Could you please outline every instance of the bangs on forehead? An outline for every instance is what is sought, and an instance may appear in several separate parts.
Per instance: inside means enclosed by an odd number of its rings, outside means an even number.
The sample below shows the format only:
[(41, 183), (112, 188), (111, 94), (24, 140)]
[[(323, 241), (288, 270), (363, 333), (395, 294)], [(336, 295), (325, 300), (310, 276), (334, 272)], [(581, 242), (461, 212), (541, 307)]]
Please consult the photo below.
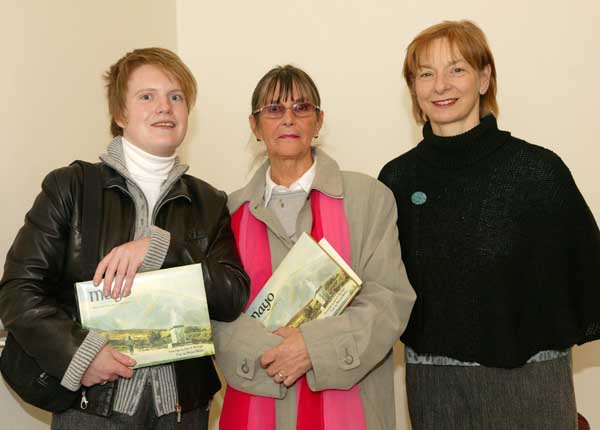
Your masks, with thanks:
[[(295, 77), (290, 74), (280, 74), (280, 76), (272, 79), (266, 87), (262, 100), (263, 104), (278, 103), (284, 102), (288, 100), (295, 101), (307, 101), (312, 103), (316, 103), (315, 97), (312, 93), (311, 88), (304, 82), (295, 78)], [(296, 92), (298, 97), (294, 98), (294, 92)]]
[(472, 41), (468, 39), (467, 35), (462, 32), (449, 32), (449, 33), (446, 39), (453, 56), (456, 60), (460, 56), (473, 67), (479, 70), (482, 69), (484, 65), (481, 54), (477, 48), (478, 48)]
[(448, 36), (424, 41), (421, 45), (417, 47), (415, 54), (416, 54), (416, 68), (420, 67), (425, 63), (434, 55), (433, 47), (436, 42), (445, 42), (451, 58), (454, 63), (460, 60), (464, 60), (472, 66), (478, 66), (472, 62), (472, 55), (470, 56), (470, 52), (464, 52), (462, 48), (466, 45), (457, 40), (456, 35), (450, 34)]
[(251, 108), (254, 113), (266, 105), (273, 103), (283, 103), (289, 100), (293, 102), (309, 102), (314, 104), (319, 107), (321, 103), (319, 92), (311, 77), (302, 70), (294, 66), (288, 64), (283, 66), (277, 66), (269, 71), (261, 78), (253, 92), (251, 100)]

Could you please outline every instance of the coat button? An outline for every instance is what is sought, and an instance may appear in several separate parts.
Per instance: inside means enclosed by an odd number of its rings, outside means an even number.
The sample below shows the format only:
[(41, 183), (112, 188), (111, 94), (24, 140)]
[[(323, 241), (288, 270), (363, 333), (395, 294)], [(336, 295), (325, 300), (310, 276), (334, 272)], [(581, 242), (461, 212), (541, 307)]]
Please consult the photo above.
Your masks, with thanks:
[(246, 359), (244, 359), (242, 365), (241, 364), (241, 369), (244, 374), (248, 374), (249, 370), (250, 370)]
[(345, 350), (346, 356), (344, 360), (344, 363), (348, 365), (350, 365), (352, 364), (354, 360), (353, 356), (349, 353), (348, 349), (346, 348)]

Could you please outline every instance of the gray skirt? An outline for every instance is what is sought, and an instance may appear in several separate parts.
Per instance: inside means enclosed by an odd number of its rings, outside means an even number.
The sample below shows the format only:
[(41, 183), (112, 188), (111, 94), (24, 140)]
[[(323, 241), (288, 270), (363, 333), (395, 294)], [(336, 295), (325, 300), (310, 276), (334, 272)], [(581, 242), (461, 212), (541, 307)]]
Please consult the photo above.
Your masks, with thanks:
[(519, 429), (536, 430), (577, 430), (577, 417), (572, 373), (571, 354), (562, 357), (547, 361), (531, 363), (515, 369), (505, 369), (480, 366), (445, 366), (414, 364), (406, 364), (406, 385), (409, 410), (413, 430), (515, 430)]

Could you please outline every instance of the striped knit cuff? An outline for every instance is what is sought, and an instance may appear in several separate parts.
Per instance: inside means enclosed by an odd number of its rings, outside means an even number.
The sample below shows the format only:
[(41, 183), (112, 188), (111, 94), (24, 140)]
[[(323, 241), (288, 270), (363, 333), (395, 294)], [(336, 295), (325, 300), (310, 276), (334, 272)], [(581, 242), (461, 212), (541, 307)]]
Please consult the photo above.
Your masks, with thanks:
[(144, 258), (143, 264), (140, 270), (142, 272), (152, 270), (157, 270), (161, 268), (169, 248), (170, 242), (170, 233), (167, 231), (155, 226), (150, 226), (150, 239), (151, 239), (149, 248)]
[(61, 381), (61, 385), (72, 391), (77, 391), (81, 386), (81, 380), (84, 374), (100, 350), (106, 345), (107, 341), (106, 339), (93, 332), (90, 331), (74, 355)]

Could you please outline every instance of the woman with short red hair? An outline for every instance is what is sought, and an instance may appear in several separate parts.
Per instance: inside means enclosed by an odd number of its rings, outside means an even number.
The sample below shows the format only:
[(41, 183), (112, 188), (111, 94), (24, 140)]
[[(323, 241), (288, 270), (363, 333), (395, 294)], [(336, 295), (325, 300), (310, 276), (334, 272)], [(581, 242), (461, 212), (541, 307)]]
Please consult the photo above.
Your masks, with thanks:
[(408, 46), (403, 73), (412, 95), (414, 118), (423, 125), (423, 139), (416, 147), (385, 165), (378, 178), (394, 191), (399, 214), (398, 223), (403, 260), (418, 297), (407, 329), (401, 338), (406, 345), (406, 383), (411, 421), (415, 429), (576, 429), (576, 413), (570, 347), (600, 338), (600, 232), (566, 165), (551, 151), (516, 138), (497, 127), (496, 72), (493, 57), (483, 32), (470, 21), (446, 21), (423, 30)]

